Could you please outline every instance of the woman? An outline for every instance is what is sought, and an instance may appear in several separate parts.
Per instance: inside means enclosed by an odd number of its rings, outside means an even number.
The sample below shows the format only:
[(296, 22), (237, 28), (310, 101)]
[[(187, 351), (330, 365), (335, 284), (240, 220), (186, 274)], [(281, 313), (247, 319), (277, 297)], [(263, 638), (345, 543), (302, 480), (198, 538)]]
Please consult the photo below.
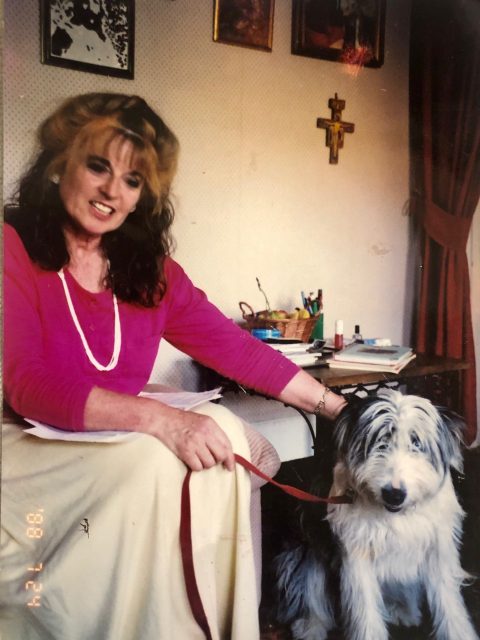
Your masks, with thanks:
[[(177, 542), (179, 492), (186, 465), (195, 471), (210, 470), (194, 476), (192, 503), (198, 580), (213, 635), (219, 638), (256, 638), (256, 614), (252, 593), (253, 564), (248, 516), (248, 477), (234, 465), (233, 451), (250, 455), (242, 423), (220, 406), (202, 405), (197, 411), (183, 411), (138, 395), (147, 383), (162, 337), (195, 359), (248, 386), (303, 409), (334, 417), (345, 402), (283, 357), (236, 326), (209, 303), (170, 256), (173, 213), (169, 200), (170, 184), (176, 168), (178, 144), (173, 134), (142, 98), (117, 94), (89, 94), (69, 99), (39, 128), (40, 154), (21, 181), (15, 203), (6, 211), (4, 300), (5, 305), (4, 387), (7, 404), (18, 414), (69, 431), (128, 431), (151, 436), (113, 445), (37, 441), (10, 424), (3, 439), (7, 464), (4, 470), (5, 592), (18, 608), (5, 628), (23, 638), (86, 638), (105, 639), (202, 638), (186, 603)], [(19, 545), (21, 507), (27, 511), (27, 524), (42, 524), (24, 546)], [(52, 528), (68, 513), (65, 529), (41, 543), (48, 509)], [(26, 569), (38, 569), (26, 593), (19, 591), (19, 568)], [(10, 511), (9, 496), (17, 496), (29, 476), (25, 504)], [(42, 607), (24, 599), (42, 584)], [(55, 494), (48, 508), (39, 506), (43, 495)], [(262, 441), (249, 430), (247, 436), (254, 449)], [(42, 557), (41, 569), (28, 558), (28, 553)], [(208, 514), (199, 510), (208, 498)], [(83, 535), (88, 524), (90, 547)]]

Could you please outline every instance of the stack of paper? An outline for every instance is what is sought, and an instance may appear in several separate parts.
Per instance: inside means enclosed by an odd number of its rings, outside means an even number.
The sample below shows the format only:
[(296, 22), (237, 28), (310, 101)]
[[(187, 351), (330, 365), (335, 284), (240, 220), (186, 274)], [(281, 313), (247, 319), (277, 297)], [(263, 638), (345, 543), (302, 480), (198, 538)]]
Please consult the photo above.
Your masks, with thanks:
[(361, 343), (355, 343), (334, 354), (332, 358), (327, 362), (331, 368), (358, 369), (368, 371), (374, 371), (398, 373), (412, 360), (416, 357), (410, 347), (398, 346), (394, 345), (386, 347), (366, 345)]
[(286, 357), (297, 365), (302, 367), (315, 366), (318, 360), (322, 355), (321, 351), (309, 351), (312, 349), (312, 345), (308, 343), (300, 343), (281, 344), (281, 343), (270, 344), (269, 346), (274, 349), (281, 352)]

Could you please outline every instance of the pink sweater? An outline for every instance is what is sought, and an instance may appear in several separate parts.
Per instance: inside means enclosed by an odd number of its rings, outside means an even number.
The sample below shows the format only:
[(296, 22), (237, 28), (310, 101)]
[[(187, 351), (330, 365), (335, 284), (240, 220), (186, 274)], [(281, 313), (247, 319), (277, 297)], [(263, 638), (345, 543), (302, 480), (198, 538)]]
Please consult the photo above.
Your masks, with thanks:
[[(45, 422), (61, 428), (80, 431), (84, 429), (84, 410), (87, 397), (94, 386), (135, 395), (141, 391), (149, 379), (162, 337), (179, 349), (198, 361), (243, 384), (271, 396), (277, 396), (299, 369), (284, 357), (237, 326), (208, 301), (204, 293), (195, 287), (180, 266), (169, 257), (166, 262), (167, 293), (158, 307), (150, 309), (119, 301), (119, 310), (122, 335), (121, 353), (116, 368), (109, 372), (100, 372), (88, 360), (70, 314), (60, 278), (55, 272), (45, 271), (31, 261), (16, 231), (9, 224), (4, 225), (4, 390), (6, 402), (20, 415)], [(106, 364), (112, 355), (114, 335), (114, 312), (111, 292), (91, 293), (82, 288), (65, 268), (66, 280), (80, 324), (93, 354), (100, 363)]]

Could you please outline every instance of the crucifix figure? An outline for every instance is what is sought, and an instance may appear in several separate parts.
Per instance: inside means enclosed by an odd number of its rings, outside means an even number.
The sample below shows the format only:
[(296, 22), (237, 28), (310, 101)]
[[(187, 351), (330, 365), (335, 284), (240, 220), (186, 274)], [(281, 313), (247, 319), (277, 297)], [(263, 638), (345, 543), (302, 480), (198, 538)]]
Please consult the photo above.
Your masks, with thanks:
[(342, 112), (345, 107), (345, 100), (340, 100), (335, 92), (335, 97), (328, 100), (328, 105), (332, 112), (331, 119), (325, 118), (317, 118), (317, 128), (321, 128), (326, 129), (326, 144), (330, 149), (330, 153), (329, 164), (338, 164), (338, 150), (344, 147), (344, 132), (353, 133), (355, 125), (352, 123), (342, 122), (341, 117)]

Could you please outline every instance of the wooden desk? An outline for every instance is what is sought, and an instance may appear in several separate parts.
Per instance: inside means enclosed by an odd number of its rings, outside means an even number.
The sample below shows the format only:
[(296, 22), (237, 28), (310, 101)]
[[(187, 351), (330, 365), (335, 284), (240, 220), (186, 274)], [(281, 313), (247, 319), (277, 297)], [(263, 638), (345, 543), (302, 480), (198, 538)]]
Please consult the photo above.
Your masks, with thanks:
[(461, 413), (462, 372), (469, 368), (468, 363), (457, 359), (434, 356), (417, 355), (418, 356), (398, 374), (357, 370), (337, 369), (326, 367), (310, 367), (306, 370), (315, 378), (334, 390), (345, 395), (361, 395), (365, 393), (374, 394), (378, 389), (387, 387), (394, 388), (403, 387), (406, 392), (426, 397), (438, 404), (443, 404)]

